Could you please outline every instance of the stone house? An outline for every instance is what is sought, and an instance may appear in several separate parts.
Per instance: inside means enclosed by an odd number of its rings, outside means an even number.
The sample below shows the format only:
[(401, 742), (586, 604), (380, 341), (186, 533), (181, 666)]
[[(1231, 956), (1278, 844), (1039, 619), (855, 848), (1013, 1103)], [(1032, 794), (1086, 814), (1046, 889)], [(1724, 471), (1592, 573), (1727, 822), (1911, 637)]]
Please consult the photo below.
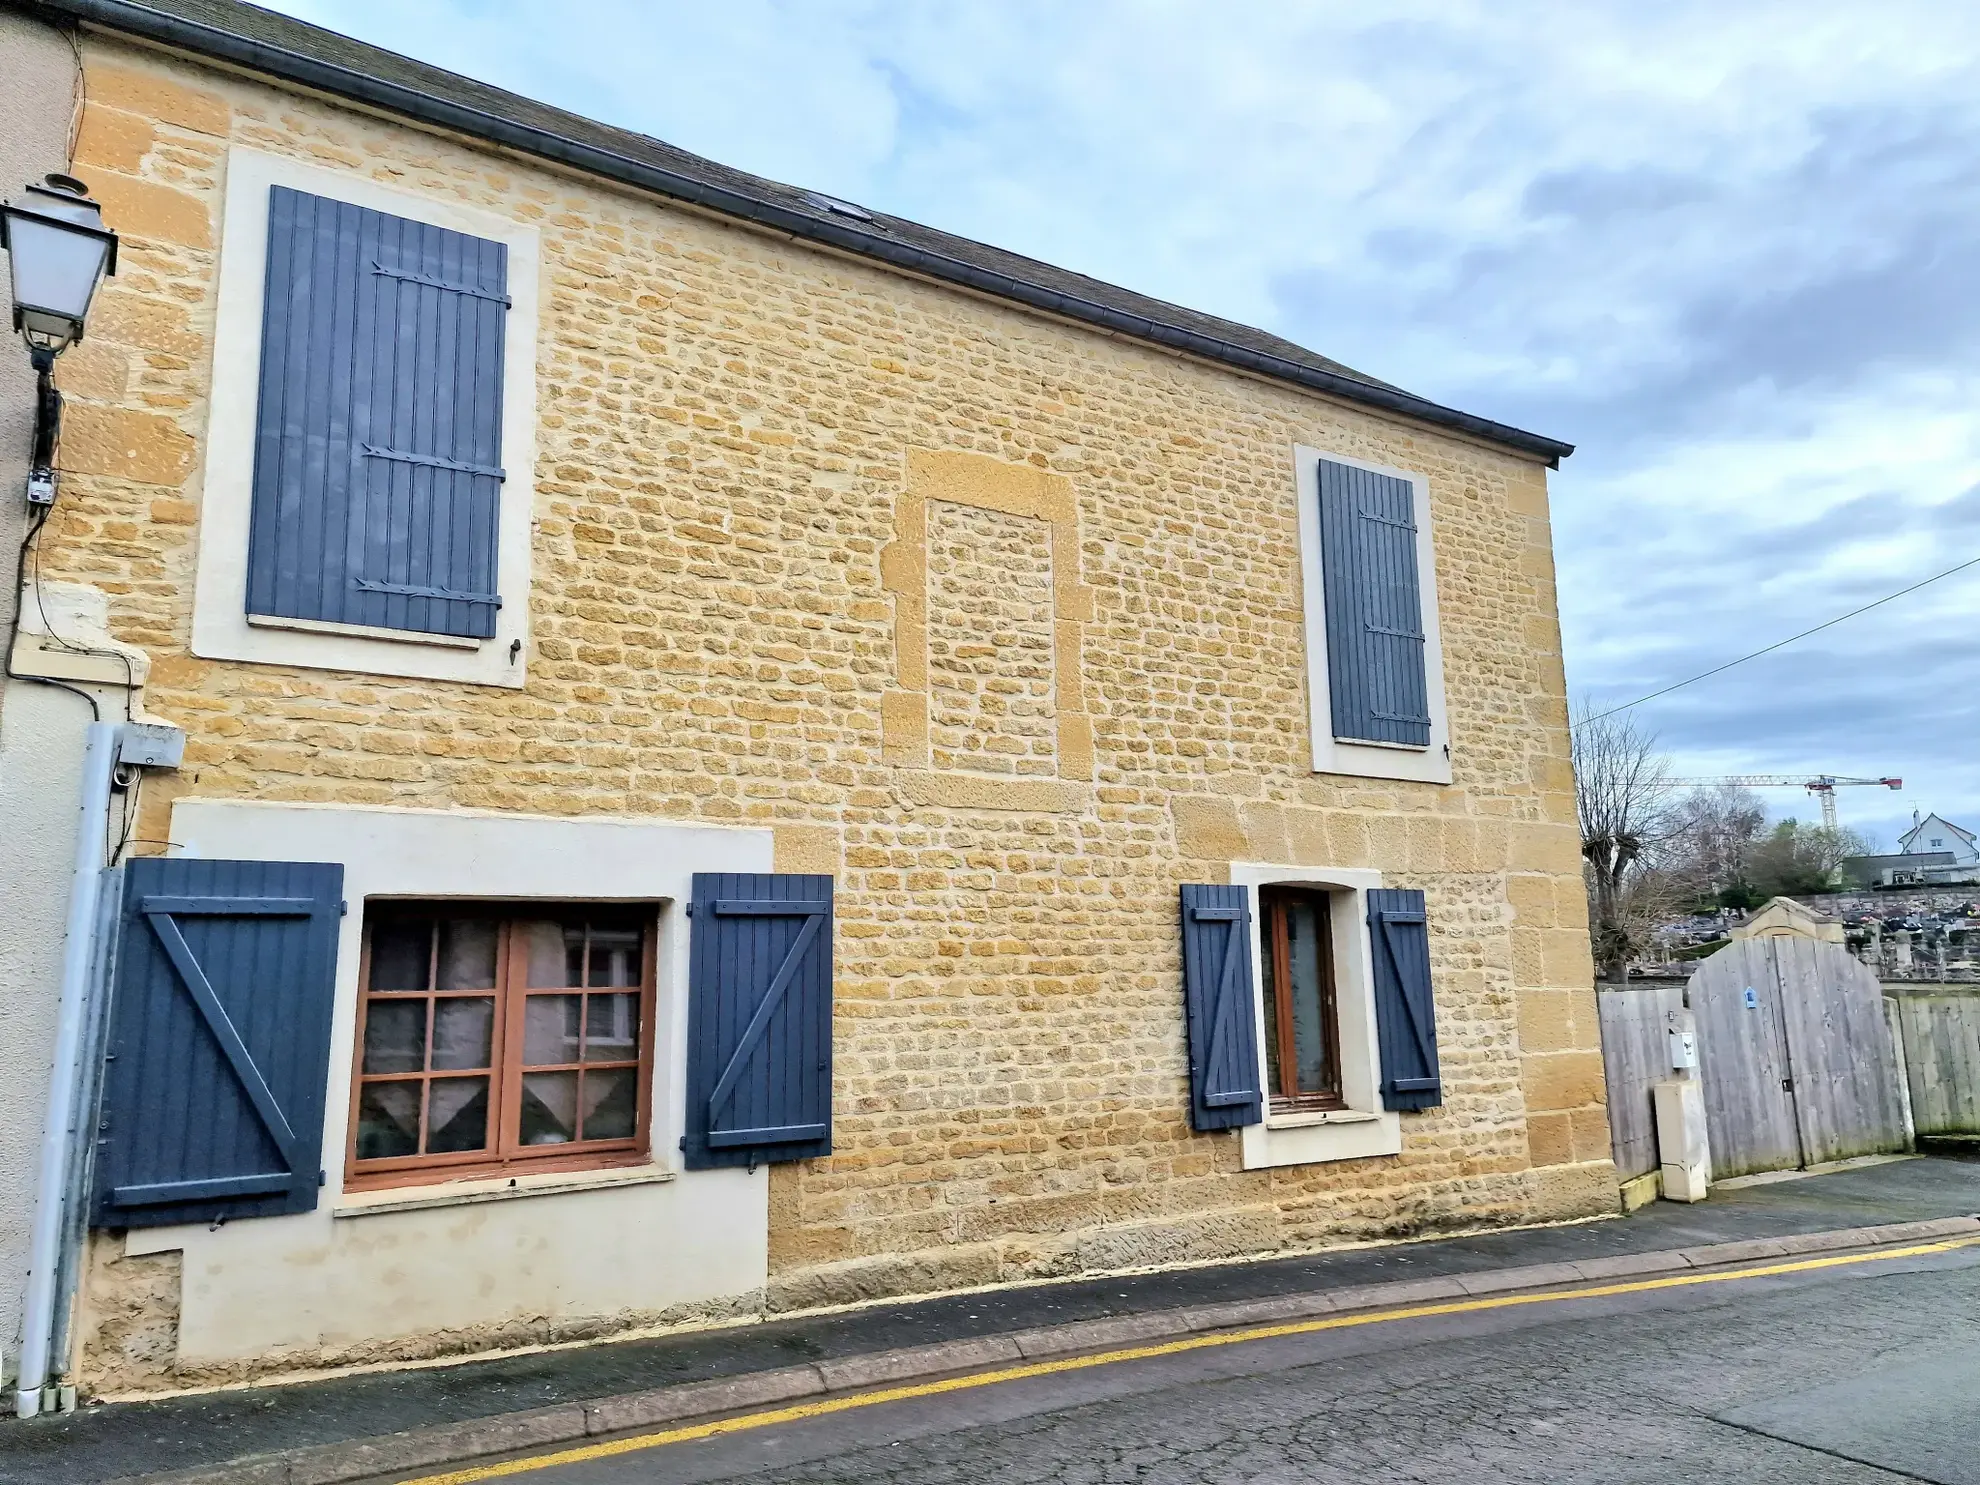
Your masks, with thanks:
[[(120, 772), (104, 942), (114, 947), (72, 1364), (87, 1386), (116, 1393), (595, 1336), (863, 1300), (1616, 1210), (1567, 740), (1545, 477), (1569, 446), (1418, 399), (1275, 337), (708, 161), (227, 0), (46, 0), (29, 14), (72, 38), (82, 107), (72, 162), (122, 242), (82, 343), (65, 355), (61, 492), (28, 569), (51, 622), (12, 641), (16, 672), (59, 676), (103, 711), (183, 728), (182, 763)], [(19, 863), (63, 901), (85, 710), (73, 694), (18, 681), (7, 692), (0, 808), (55, 843)], [(0, 1076), (40, 1123), (46, 1029)], [(7, 966), (45, 1006), (55, 995), (45, 930)], [(16, 1150), (0, 1189), (34, 1189)]]

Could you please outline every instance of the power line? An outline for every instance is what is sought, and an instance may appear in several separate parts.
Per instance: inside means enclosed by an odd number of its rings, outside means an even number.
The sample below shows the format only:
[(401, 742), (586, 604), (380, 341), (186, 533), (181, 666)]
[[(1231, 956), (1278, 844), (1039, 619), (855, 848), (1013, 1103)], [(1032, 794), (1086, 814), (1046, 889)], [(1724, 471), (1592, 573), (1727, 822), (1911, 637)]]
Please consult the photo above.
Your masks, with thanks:
[(1895, 600), (1980, 563), (1980, 557), (1975, 557), (1886, 596), (1774, 643), (1632, 701), (1571, 723), (1571, 730), (1599, 721), (1728, 670)]

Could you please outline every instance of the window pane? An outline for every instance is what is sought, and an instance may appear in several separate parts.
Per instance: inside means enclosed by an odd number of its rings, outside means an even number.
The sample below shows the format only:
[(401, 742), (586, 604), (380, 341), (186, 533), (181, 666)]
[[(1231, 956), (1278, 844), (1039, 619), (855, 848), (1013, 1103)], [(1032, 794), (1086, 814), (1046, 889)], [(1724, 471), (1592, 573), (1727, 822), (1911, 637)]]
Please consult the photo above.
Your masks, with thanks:
[(487, 1146), (488, 1100), (488, 1078), (436, 1078), (430, 1082), (427, 1149), (429, 1153), (440, 1153), (479, 1150)]
[(418, 1149), (419, 1102), (421, 1086), (418, 1081), (364, 1084), (360, 1097), (355, 1157), (360, 1160), (412, 1156)]
[(523, 1077), (519, 1137), (522, 1144), (532, 1146), (570, 1142), (577, 1137), (577, 1119), (578, 1073), (530, 1073)]
[(586, 1062), (636, 1060), (639, 1055), (639, 996), (635, 994), (594, 995), (588, 997), (584, 1058)]
[(497, 923), (489, 919), (453, 919), (440, 923), (437, 989), (493, 989), (496, 984)]
[(583, 1115), (582, 1138), (589, 1140), (631, 1138), (635, 1131), (637, 1100), (637, 1068), (616, 1068), (586, 1071), (583, 1076)]
[(1325, 943), (1320, 915), (1323, 904), (1312, 898), (1302, 897), (1287, 901), (1285, 912), (1287, 941), (1288, 977), (1291, 985), (1298, 1088), (1301, 1093), (1320, 1093), (1334, 1090), (1334, 1079), (1328, 1056), (1328, 1035), (1324, 1020), (1323, 984), (1326, 968), (1321, 961)]
[(1278, 966), (1272, 915), (1269, 911), (1261, 916), (1263, 933), (1261, 979), (1264, 1014), (1267, 1090), (1272, 1095), (1278, 1095), (1283, 1088), (1281, 1069), (1278, 994)]
[(430, 919), (383, 921), (373, 928), (370, 964), (370, 988), (383, 991), (423, 991), (428, 988), (432, 924)]
[(477, 1069), (489, 1067), (492, 1061), (493, 998), (437, 999), (434, 1012), (432, 1068), (437, 1069)]
[(640, 984), (642, 934), (638, 930), (603, 928), (593, 925), (589, 937), (589, 985), (593, 987), (631, 987)]
[(417, 1072), (424, 1068), (427, 1000), (395, 1001), (374, 999), (367, 1006), (363, 1070), (367, 1073)]
[(526, 1001), (523, 1059), (524, 1065), (535, 1066), (574, 1063), (579, 1060), (580, 1020), (583, 995), (530, 995)]
[(516, 931), (523, 934), (527, 945), (528, 983), (530, 987), (553, 988), (582, 986), (582, 930), (555, 921), (535, 920), (516, 925)]

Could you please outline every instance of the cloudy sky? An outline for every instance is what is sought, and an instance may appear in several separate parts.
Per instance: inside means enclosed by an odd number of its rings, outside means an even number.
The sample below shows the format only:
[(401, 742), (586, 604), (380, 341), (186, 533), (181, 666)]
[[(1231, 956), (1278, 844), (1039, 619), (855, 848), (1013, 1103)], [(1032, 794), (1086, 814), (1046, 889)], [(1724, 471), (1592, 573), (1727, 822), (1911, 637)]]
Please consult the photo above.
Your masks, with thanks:
[[(1688, 3), (1192, 3), (1020, 0), (559, 0), (274, 0), (294, 14), (771, 177), (804, 184), (1272, 330), (1420, 394), (1578, 443), (1553, 486), (1570, 678), (1577, 693), (1619, 704), (1980, 553), (1980, 11), (1962, 0)], [(1914, 806), (1980, 825), (1974, 746), (1980, 679), (1980, 567), (1806, 642), (1640, 709), (1686, 773), (1805, 771), (1903, 775), (1905, 791), (1843, 790), (1842, 819), (1889, 843)], [(1813, 818), (1801, 795), (1774, 790), (1769, 805)]]

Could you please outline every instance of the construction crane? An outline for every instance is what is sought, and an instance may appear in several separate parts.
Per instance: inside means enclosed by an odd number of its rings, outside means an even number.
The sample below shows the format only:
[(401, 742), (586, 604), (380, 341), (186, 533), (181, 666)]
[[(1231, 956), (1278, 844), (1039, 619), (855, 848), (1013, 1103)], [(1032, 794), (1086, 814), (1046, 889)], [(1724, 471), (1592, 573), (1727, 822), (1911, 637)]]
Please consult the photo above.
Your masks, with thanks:
[(1847, 786), (1879, 786), (1898, 791), (1903, 787), (1903, 779), (1894, 777), (1869, 778), (1831, 775), (1779, 774), (1757, 774), (1696, 778), (1665, 778), (1662, 783), (1686, 787), (1706, 787), (1729, 786), (1746, 788), (1799, 787), (1819, 797), (1824, 828), (1832, 830), (1837, 827), (1835, 789)]

